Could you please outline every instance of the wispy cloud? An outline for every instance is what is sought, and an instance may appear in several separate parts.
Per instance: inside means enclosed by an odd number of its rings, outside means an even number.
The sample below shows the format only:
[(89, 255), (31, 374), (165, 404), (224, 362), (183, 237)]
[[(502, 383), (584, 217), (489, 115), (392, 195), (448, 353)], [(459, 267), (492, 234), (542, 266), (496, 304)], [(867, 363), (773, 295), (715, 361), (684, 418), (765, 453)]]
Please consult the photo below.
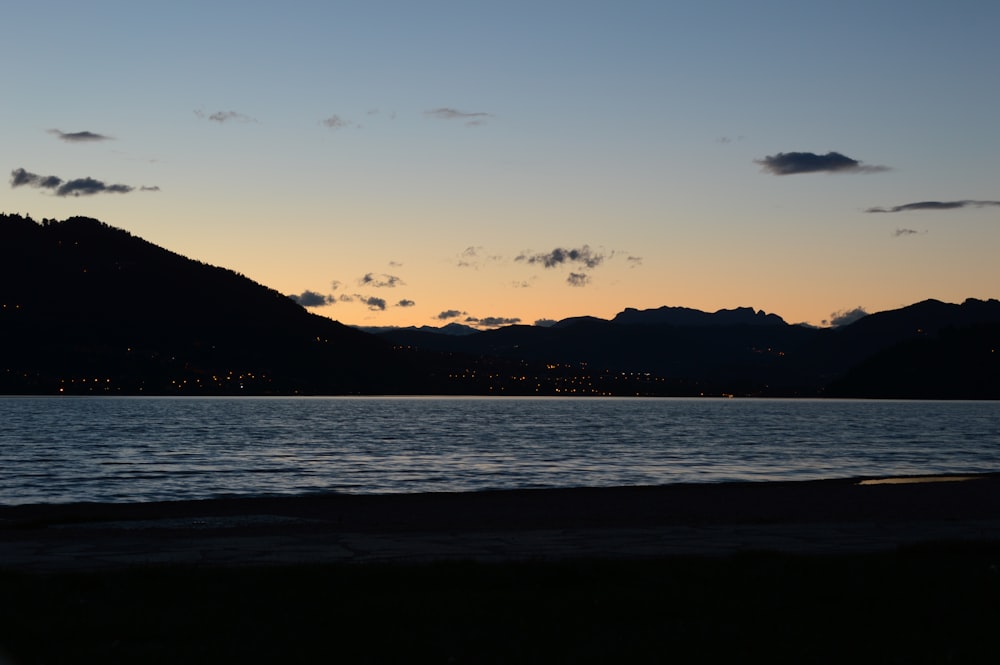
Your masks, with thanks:
[(490, 255), (485, 253), (485, 248), (481, 246), (469, 246), (460, 253), (456, 263), (457, 267), (478, 269), (484, 265), (484, 263), (502, 261), (503, 257), (499, 255)]
[(209, 114), (201, 110), (195, 110), (194, 113), (197, 117), (219, 123), (236, 122), (241, 122), (245, 123), (252, 122), (258, 122), (253, 118), (245, 114), (233, 110), (227, 111), (219, 111)]
[(452, 309), (440, 312), (436, 317), (439, 320), (448, 320), (460, 317), (461, 316), (466, 315), (466, 312), (459, 310)]
[[(54, 175), (42, 176), (29, 172), (22, 168), (11, 171), (11, 187), (29, 186), (35, 188), (51, 190), (55, 195), (60, 197), (90, 195), (101, 193), (128, 193), (137, 190), (133, 186), (121, 184), (107, 184), (99, 180), (89, 177), (66, 180)], [(138, 191), (159, 191), (159, 187), (148, 187), (144, 186)]]
[(446, 120), (464, 121), (464, 124), (468, 126), (474, 126), (483, 124), (492, 114), (485, 112), (466, 112), (447, 107), (442, 107), (426, 111), (425, 114), (431, 117)]
[(321, 124), (333, 130), (337, 130), (349, 127), (354, 124), (350, 121), (345, 119), (338, 115), (335, 114), (321, 121)]
[(892, 213), (905, 212), (919, 210), (946, 210), (959, 209), (969, 207), (987, 207), (1000, 206), (1000, 201), (986, 200), (960, 200), (958, 201), (926, 201), (910, 203), (887, 208), (881, 207), (875, 207), (869, 208), (864, 212), (871, 213)]
[(917, 230), (906, 228), (898, 228), (892, 233), (893, 237), (903, 237), (911, 235), (918, 234)]
[(579, 287), (583, 287), (590, 283), (590, 278), (587, 274), (571, 272), (567, 277), (567, 282), (570, 286)]
[(67, 133), (57, 129), (51, 129), (47, 132), (64, 141), (73, 143), (92, 142), (98, 142), (102, 141), (113, 140), (113, 137), (88, 131), (71, 132)]
[(777, 175), (785, 175), (820, 172), (843, 173), (875, 173), (890, 170), (887, 166), (871, 166), (836, 152), (829, 152), (824, 155), (808, 152), (790, 152), (771, 155), (754, 161), (762, 166), (764, 171)]
[(377, 288), (394, 288), (405, 283), (397, 276), (386, 274), (377, 275), (373, 273), (367, 273), (357, 281), (360, 285)]
[(603, 254), (593, 252), (588, 245), (584, 245), (577, 249), (556, 248), (549, 252), (537, 253), (523, 252), (513, 260), (525, 262), (529, 264), (540, 264), (547, 268), (553, 268), (565, 264), (579, 264), (589, 268), (594, 268), (601, 264), (605, 258)]

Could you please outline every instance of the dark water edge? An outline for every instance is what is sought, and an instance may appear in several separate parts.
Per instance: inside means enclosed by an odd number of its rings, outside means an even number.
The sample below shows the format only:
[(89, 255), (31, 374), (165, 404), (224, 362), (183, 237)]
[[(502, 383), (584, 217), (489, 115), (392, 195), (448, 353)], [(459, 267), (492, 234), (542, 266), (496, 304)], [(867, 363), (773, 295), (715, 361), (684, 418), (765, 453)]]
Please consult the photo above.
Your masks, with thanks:
[(0, 604), (0, 654), (12, 663), (435, 662), (455, 663), (674, 662), (883, 663), (995, 663), (995, 629), (1000, 623), (1000, 543), (927, 544), (882, 554), (824, 556), (748, 553), (722, 558), (673, 558), (639, 561), (591, 560), (487, 564), (464, 562), (366, 566), (340, 565), (216, 568), (169, 566), (90, 573), (27, 574), (0, 571), (5, 603)]

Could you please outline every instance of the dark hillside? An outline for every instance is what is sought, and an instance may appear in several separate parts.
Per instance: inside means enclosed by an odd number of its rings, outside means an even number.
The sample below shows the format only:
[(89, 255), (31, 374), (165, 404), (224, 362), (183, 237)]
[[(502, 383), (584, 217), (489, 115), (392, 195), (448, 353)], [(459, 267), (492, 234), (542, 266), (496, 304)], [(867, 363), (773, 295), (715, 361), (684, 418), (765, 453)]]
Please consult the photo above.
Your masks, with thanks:
[(187, 259), (93, 219), (78, 217), (59, 222), (45, 220), (40, 224), (16, 215), (0, 217), (0, 321), (3, 344), (0, 350), (0, 388), (21, 393), (32, 386), (42, 392), (164, 392), (197, 393), (392, 392), (411, 383), (404, 366), (384, 341), (309, 312), (287, 297), (231, 271)]

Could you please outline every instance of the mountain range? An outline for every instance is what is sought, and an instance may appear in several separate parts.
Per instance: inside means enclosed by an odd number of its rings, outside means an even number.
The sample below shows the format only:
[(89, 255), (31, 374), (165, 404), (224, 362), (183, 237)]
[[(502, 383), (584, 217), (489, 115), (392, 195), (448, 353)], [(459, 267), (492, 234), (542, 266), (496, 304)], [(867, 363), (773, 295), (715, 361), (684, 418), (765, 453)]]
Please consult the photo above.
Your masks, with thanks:
[(723, 395), (1000, 399), (1000, 301), (969, 299), (959, 305), (928, 300), (900, 309), (870, 314), (845, 327), (821, 328), (787, 324), (781, 317), (746, 307), (709, 313), (689, 308), (626, 309), (611, 319), (575, 316), (548, 327), (517, 325), (482, 331), (455, 324), (441, 328), (356, 329), (308, 312), (289, 297), (234, 272), (188, 259), (91, 218), (37, 221), (17, 215), (0, 216), (0, 392), (11, 394), (504, 394)]

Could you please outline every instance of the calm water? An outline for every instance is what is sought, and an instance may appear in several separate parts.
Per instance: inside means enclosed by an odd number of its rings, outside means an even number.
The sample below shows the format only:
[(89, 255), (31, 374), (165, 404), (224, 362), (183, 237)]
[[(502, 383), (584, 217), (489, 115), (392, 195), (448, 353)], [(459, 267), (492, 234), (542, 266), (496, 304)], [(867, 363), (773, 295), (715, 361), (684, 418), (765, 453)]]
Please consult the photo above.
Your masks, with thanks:
[(704, 399), (410, 398), (121, 398), (0, 397), (0, 504), (91, 500), (120, 502), (241, 495), (293, 494), (330, 491), (350, 493), (469, 491), (480, 489), (651, 484), (1000, 471), (1000, 403)]

